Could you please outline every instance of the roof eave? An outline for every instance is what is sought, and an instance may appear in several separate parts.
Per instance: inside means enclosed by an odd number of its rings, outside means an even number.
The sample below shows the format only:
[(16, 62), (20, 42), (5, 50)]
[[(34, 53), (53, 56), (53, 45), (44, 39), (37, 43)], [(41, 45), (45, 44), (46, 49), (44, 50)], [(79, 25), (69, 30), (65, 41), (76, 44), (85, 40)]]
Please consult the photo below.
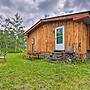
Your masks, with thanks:
[[(78, 17), (74, 17), (74, 15), (81, 14), (85, 13), (85, 16), (81, 18), (84, 18), (90, 16), (90, 11), (86, 11), (86, 12), (80, 12), (81, 13), (69, 14), (69, 15), (57, 16), (57, 17), (47, 18), (47, 19), (41, 19), (29, 29), (24, 34), (25, 36), (28, 36), (29, 33), (30, 33), (34, 28), (41, 24), (41, 23), (45, 23), (45, 22), (57, 21), (57, 20), (68, 20), (68, 19), (73, 19), (75, 21), (75, 20), (78, 20)], [(80, 18), (79, 19), (80, 19)]]
[(24, 33), (25, 36), (27, 36), (30, 31), (31, 33), (31, 30), (41, 23), (42, 23), (42, 19), (41, 19), (29, 29), (25, 32)]

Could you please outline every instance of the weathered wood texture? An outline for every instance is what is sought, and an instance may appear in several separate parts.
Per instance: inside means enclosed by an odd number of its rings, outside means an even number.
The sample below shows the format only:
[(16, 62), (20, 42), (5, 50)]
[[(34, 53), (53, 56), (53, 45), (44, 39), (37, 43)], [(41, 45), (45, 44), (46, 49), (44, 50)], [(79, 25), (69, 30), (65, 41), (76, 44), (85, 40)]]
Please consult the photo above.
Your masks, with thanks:
[(89, 49), (90, 51), (90, 25), (87, 25), (86, 28), (87, 28), (87, 32), (86, 37), (87, 35), (87, 41), (86, 39), (87, 43), (87, 47), (86, 45), (88, 51)]
[(63, 21), (59, 21), (47, 22), (42, 25), (32, 32), (27, 39), (28, 39), (28, 51), (32, 52), (32, 38), (35, 38), (34, 51), (39, 52), (53, 52), (55, 49), (55, 28), (62, 26), (64, 26), (65, 32), (64, 34), (65, 38), (64, 36), (65, 40), (64, 42), (65, 44), (65, 50), (69, 49), (70, 48), (74, 48), (75, 51), (79, 53), (86, 53), (87, 50), (90, 50), (90, 25), (87, 25), (82, 22), (83, 21), (76, 22), (72, 20), (61, 20)]

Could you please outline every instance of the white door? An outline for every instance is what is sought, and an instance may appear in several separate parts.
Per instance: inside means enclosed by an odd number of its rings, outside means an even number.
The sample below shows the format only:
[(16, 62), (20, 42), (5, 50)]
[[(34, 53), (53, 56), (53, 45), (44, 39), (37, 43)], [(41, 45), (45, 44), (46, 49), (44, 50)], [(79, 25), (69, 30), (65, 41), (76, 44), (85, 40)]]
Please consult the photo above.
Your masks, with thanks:
[(64, 50), (64, 26), (63, 26), (56, 28), (55, 31), (55, 50)]

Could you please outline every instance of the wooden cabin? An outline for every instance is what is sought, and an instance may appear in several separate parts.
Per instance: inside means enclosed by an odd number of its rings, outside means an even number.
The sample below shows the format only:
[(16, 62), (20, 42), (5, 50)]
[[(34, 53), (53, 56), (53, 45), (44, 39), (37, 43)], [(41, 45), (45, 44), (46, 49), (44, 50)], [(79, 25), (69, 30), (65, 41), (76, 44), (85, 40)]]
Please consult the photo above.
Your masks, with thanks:
[(43, 19), (41, 19), (34, 25), (28, 30), (24, 33), (27, 37), (28, 48), (28, 52), (39, 52), (43, 53), (44, 51), (44, 53), (53, 52), (55, 50), (64, 50), (73, 49), (75, 52), (84, 54), (90, 51), (90, 11), (85, 11), (87, 12), (82, 12), (78, 13), (65, 15), (59, 16)]

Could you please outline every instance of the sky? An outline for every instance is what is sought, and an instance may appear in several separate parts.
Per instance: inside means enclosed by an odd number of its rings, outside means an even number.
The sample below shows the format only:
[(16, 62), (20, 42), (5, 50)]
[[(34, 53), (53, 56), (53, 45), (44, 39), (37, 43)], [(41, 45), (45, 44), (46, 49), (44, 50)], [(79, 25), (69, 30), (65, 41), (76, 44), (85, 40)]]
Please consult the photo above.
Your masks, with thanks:
[(0, 16), (7, 18), (10, 17), (14, 16), (16, 13), (20, 13), (19, 14), (23, 19), (23, 23), (26, 28), (26, 30), (29, 28), (40, 19), (48, 18), (50, 17), (57, 16), (65, 14), (78, 12), (85, 11), (90, 11), (90, 0), (0, 0)]

